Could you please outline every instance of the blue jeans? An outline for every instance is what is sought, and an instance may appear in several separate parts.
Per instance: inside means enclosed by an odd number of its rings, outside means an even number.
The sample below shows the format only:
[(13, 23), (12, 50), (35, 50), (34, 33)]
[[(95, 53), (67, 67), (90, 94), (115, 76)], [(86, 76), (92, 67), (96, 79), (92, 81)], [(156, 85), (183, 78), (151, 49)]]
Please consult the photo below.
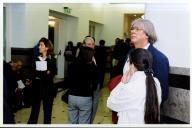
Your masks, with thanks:
[(92, 110), (91, 122), (92, 124), (95, 117), (96, 114), (99, 101), (100, 93), (100, 83), (99, 85), (98, 83), (97, 88), (93, 93), (93, 102), (92, 107), (93, 105)]
[(69, 95), (68, 100), (68, 123), (71, 124), (90, 124), (91, 122), (92, 105), (92, 97), (85, 97)]

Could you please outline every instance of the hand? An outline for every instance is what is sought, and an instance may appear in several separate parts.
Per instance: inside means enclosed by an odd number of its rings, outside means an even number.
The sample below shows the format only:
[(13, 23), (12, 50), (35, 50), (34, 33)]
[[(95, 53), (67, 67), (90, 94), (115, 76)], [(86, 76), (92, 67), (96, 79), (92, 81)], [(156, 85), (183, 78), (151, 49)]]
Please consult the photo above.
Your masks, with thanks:
[(50, 73), (49, 69), (48, 71), (47, 69), (47, 75), (51, 74)]
[(21, 88), (17, 88), (16, 87), (15, 92), (21, 92), (23, 90)]
[(32, 84), (32, 80), (28, 79), (25, 80), (25, 85), (31, 85)]
[(134, 73), (134, 68), (133, 64), (130, 64), (129, 67), (129, 69), (124, 73), (122, 78), (121, 81), (121, 82), (125, 84), (128, 83)]

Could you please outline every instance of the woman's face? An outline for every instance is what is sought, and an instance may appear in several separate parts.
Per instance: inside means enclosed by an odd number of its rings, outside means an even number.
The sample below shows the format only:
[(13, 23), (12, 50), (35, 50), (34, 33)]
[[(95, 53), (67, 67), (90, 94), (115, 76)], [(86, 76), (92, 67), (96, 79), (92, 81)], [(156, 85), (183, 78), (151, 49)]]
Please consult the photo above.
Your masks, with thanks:
[(47, 53), (48, 48), (45, 46), (44, 42), (40, 42), (39, 45), (39, 53), (42, 54)]

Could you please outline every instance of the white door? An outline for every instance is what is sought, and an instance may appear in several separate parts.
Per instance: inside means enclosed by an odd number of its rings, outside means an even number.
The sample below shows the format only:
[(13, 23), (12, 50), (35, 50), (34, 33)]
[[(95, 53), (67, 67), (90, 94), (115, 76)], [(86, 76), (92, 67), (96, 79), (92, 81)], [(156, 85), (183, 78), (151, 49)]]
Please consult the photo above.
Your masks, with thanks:
[[(64, 57), (65, 46), (66, 47), (68, 43), (68, 41), (72, 41), (74, 43), (74, 47), (78, 41), (77, 38), (77, 32), (78, 18), (70, 16), (64, 14), (58, 13), (54, 11), (54, 12), (49, 13), (57, 19), (55, 19), (54, 36), (54, 53), (57, 54), (57, 68), (58, 70), (57, 74), (57, 78), (62, 78), (66, 77), (64, 75), (65, 58)], [(57, 53), (62, 53), (60, 54)]]
[(54, 51), (56, 55), (57, 53), (57, 78), (64, 78), (64, 56), (65, 44), (66, 40), (65, 27), (65, 21), (62, 19), (56, 19), (55, 21), (54, 36)]

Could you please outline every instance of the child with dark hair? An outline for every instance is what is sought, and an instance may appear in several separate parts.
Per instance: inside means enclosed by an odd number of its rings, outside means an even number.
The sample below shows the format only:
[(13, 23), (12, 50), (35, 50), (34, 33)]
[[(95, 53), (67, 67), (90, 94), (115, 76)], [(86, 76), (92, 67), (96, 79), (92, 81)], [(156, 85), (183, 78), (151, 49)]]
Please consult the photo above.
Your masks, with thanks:
[(107, 106), (114, 111), (118, 112), (118, 124), (154, 124), (159, 123), (160, 117), (160, 113), (161, 93), (161, 89), (160, 84), (157, 78), (153, 77), (152, 64), (152, 56), (149, 51), (139, 48), (134, 50), (130, 53), (129, 59), (130, 65), (129, 63), (129, 68), (126, 73), (125, 72), (123, 76), (120, 83), (113, 89), (107, 101)]

